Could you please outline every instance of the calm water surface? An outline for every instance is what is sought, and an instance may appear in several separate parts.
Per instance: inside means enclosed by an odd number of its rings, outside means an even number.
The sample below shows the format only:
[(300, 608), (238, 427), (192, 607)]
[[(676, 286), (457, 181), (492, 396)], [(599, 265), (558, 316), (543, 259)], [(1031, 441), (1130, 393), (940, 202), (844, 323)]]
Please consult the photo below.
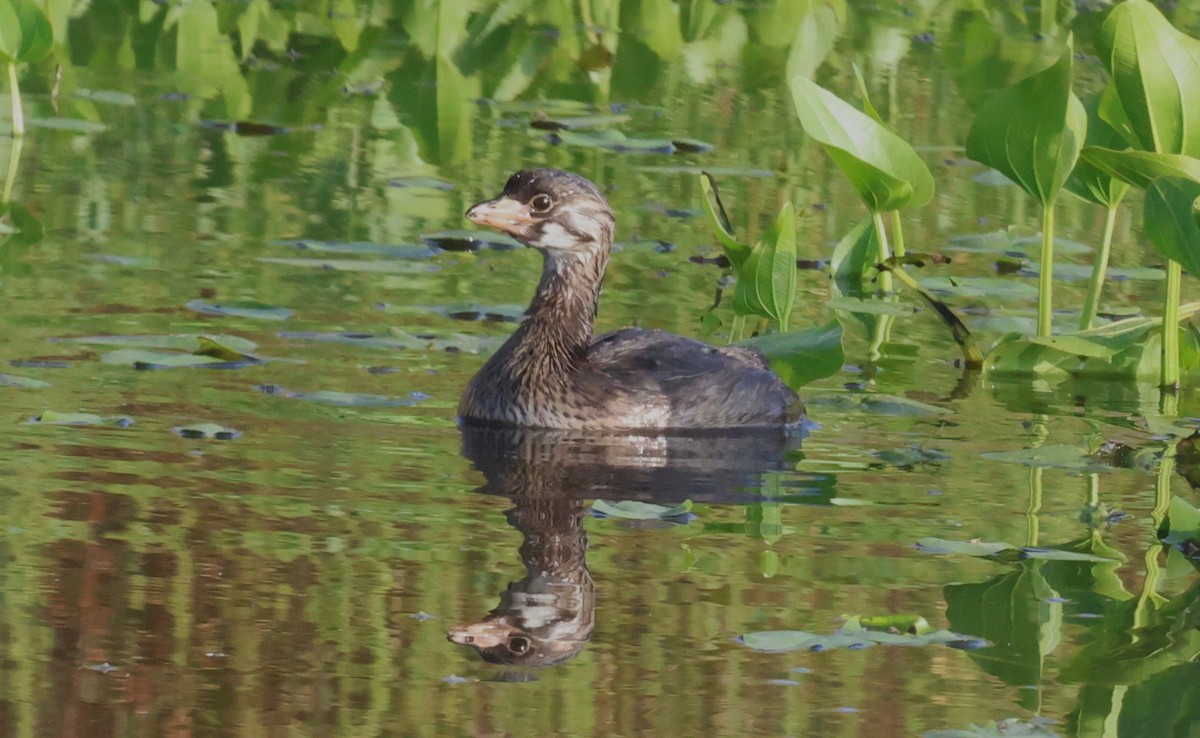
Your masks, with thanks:
[[(821, 263), (864, 212), (851, 186), (797, 125), (786, 79), (819, 62), (818, 79), (856, 102), (850, 62), (861, 64), (878, 107), (925, 157), (939, 183), (934, 203), (904, 217), (909, 250), (945, 252), (953, 260), (931, 276), (1001, 277), (1006, 288), (950, 297), (985, 346), (1034, 317), (1029, 271), (999, 275), (1000, 240), (1037, 234), (1037, 207), (966, 159), (961, 145), (975, 105), (1051, 57), (1067, 26), (1007, 2), (818, 3), (824, 43), (797, 41), (808, 5), (703, 2), (453, 3), (234, 5), (197, 0), (181, 8), (96, 2), (58, 20), (57, 58), (22, 72), (28, 117), (38, 118), (18, 152), (9, 219), (21, 232), (0, 245), (0, 510), (0, 734), (7, 736), (625, 736), (915, 736), (1007, 720), (1024, 735), (1195, 736), (1200, 728), (1200, 596), (1195, 567), (1155, 536), (1172, 494), (1194, 505), (1187, 448), (1171, 468), (1158, 390), (1132, 381), (1070, 382), (963, 375), (954, 341), (917, 296), (884, 336), (876, 316), (831, 311), (826, 269), (802, 269), (795, 327), (842, 323), (845, 367), (802, 389), (815, 425), (804, 439), (608, 437), (529, 433), (460, 433), (453, 420), (460, 389), (513, 327), (537, 280), (537, 253), (444, 236), (470, 226), (460, 214), (522, 166), (553, 165), (587, 174), (610, 192), (623, 245), (610, 264), (598, 329), (640, 324), (722, 342), (732, 313), (727, 300), (703, 323), (724, 272), (692, 258), (719, 254), (700, 212), (698, 167), (715, 170), (738, 233), (758, 237), (786, 199), (800, 206), (800, 257)], [(788, 629), (830, 636), (851, 616), (916, 615), (985, 647), (887, 646), (770, 652), (749, 648), (740, 635)], [(704, 141), (712, 151), (638, 154), (557, 142), (528, 122), (540, 116), (621, 115), (627, 137)], [(921, 538), (1071, 549), (1105, 560), (995, 560), (918, 550)], [(1157, 313), (1161, 282), (1138, 272), (1105, 285), (1104, 306), (1110, 314)], [(215, 368), (148, 368), (167, 354), (198, 350), (197, 334), (266, 361)], [(594, 499), (693, 504), (690, 513), (662, 521), (603, 519), (589, 511)], [(1096, 89), (1102, 74), (1091, 53), (1098, 14), (1082, 4), (1075, 18), (1078, 90)], [(1114, 266), (1158, 266), (1131, 207), (1119, 218)], [(1104, 214), (1075, 200), (1060, 207), (1061, 238), (1096, 244)], [(1064, 271), (1057, 295), (1066, 329), (1086, 284)], [(31, 424), (46, 412), (102, 415), (102, 425)], [(1181, 1), (1170, 17), (1195, 34), (1200, 5)], [(487, 657), (446, 637), (465, 625), (475, 634)], [(1192, 379), (1174, 413), (1200, 417)], [(51, 104), (55, 62), (64, 65), (57, 114)], [(237, 33), (259, 39), (243, 59)], [(961, 237), (1004, 231), (984, 246)]]

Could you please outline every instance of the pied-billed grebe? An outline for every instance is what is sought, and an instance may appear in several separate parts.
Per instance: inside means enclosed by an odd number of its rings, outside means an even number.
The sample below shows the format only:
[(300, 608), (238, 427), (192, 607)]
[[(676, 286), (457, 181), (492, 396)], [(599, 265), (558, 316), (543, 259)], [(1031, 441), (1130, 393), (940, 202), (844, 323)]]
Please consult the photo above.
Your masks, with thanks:
[(542, 276), (523, 323), (469, 383), (458, 409), (463, 422), (541, 428), (613, 430), (650, 429), (679, 430), (785, 426), (803, 419), (804, 405), (755, 351), (741, 347), (718, 348), (658, 330), (624, 329), (591, 339), (600, 288), (614, 238), (615, 220), (609, 204), (596, 186), (581, 176), (555, 169), (534, 169), (513, 174), (500, 196), (473, 206), (465, 215), (474, 222), (501, 230), (543, 254)]

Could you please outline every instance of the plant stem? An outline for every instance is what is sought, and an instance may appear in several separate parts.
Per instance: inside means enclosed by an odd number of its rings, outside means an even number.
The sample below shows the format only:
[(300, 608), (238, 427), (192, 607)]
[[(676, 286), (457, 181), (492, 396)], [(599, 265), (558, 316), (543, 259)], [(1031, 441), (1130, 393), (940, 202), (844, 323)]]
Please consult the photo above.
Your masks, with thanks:
[(731, 323), (729, 335), (729, 343), (734, 343), (742, 339), (746, 319), (745, 316), (739, 315), (735, 315)]
[(901, 219), (899, 210), (893, 210), (891, 214), (892, 233), (894, 241), (893, 250), (894, 255), (898, 257), (902, 257), (906, 255)]
[(1170, 392), (1178, 391), (1180, 377), (1179, 358), (1179, 336), (1181, 276), (1181, 265), (1176, 260), (1168, 260), (1165, 299), (1164, 303), (1161, 373), (1161, 388)]
[(1039, 290), (1037, 336), (1041, 338), (1052, 334), (1052, 301), (1053, 279), (1054, 245), (1054, 200), (1044, 205), (1042, 242), (1039, 278)]
[(23, 145), (23, 137), (18, 137), (14, 136), (11, 141), (10, 156), (6, 177), (4, 183), (2, 195), (0, 195), (0, 202), (6, 205), (11, 202), (12, 191), (18, 171)]
[[(872, 212), (872, 218), (875, 228), (878, 244), (878, 254), (880, 262), (884, 262), (891, 258), (891, 252), (889, 246), (886, 232), (883, 221), (882, 213), (876, 212)], [(879, 283), (880, 291), (886, 294), (893, 292), (893, 284), (891, 272), (885, 270), (880, 272), (879, 277)]]
[(24, 135), (25, 131), (25, 127), (21, 102), (17, 75), (16, 64), (11, 61), (8, 65), (8, 71), (10, 84), (12, 108), (12, 113), (13, 137), (20, 137)]
[(1086, 330), (1092, 328), (1097, 313), (1102, 287), (1105, 280), (1116, 218), (1117, 206), (1108, 206), (1102, 242), (1100, 249), (1096, 256), (1085, 302), (1080, 321), (1080, 330)]

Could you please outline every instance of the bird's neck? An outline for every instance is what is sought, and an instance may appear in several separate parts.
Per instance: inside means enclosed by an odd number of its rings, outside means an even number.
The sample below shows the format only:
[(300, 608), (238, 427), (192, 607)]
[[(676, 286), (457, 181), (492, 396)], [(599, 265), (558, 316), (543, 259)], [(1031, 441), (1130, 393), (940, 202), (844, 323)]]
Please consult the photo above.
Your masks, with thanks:
[(526, 318), (504, 348), (511, 350), (510, 361), (519, 366), (536, 370), (543, 377), (567, 374), (585, 358), (591, 339), (602, 280), (609, 254), (608, 247), (565, 254), (550, 252), (545, 254), (542, 274), (534, 297), (526, 313)]

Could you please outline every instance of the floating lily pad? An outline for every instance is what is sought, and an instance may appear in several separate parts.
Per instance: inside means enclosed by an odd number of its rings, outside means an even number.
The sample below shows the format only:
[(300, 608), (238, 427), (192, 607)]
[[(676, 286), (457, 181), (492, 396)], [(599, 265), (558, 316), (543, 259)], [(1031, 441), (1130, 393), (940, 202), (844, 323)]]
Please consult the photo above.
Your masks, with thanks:
[(127, 256), (115, 254), (94, 253), (92, 254), (87, 254), (86, 258), (94, 262), (130, 267), (141, 267), (150, 265), (152, 261), (145, 258)]
[(602, 500), (595, 500), (592, 505), (591, 512), (595, 517), (608, 517), (637, 520), (660, 520), (681, 519), (685, 522), (696, 517), (690, 513), (692, 506), (691, 500), (687, 500), (675, 506), (667, 506), (631, 500), (610, 502)]
[[(985, 233), (962, 235), (951, 238), (945, 248), (946, 250), (973, 253), (995, 253), (1019, 256), (1030, 256), (1040, 252), (1041, 244), (1041, 237), (1017, 236), (1010, 230), (1003, 229)], [(1089, 254), (1093, 249), (1088, 245), (1066, 239), (1054, 238), (1055, 252), (1059, 254)]]
[(335, 332), (284, 331), (276, 334), (279, 338), (341, 344), (380, 349), (396, 349), (415, 348), (417, 344), (407, 344), (403, 341), (389, 336), (370, 333)]
[(419, 392), (413, 392), (407, 397), (393, 397), (381, 395), (355, 393), (327, 390), (308, 392), (291, 391), (276, 385), (260, 385), (255, 388), (266, 394), (300, 400), (344, 407), (408, 407), (428, 399), (429, 395)]
[(701, 153), (711, 151), (714, 147), (710, 144), (692, 139), (653, 139), (628, 137), (616, 129), (598, 129), (581, 131), (563, 130), (551, 133), (548, 137), (552, 143), (607, 150), (620, 153), (647, 154)]
[(430, 333), (412, 334), (398, 331), (388, 334), (341, 332), (290, 332), (286, 331), (275, 334), (280, 338), (332, 343), (380, 349), (399, 350), (407, 349), (418, 350), (444, 350), (450, 352), (475, 353), (494, 350), (506, 339), (502, 336), (477, 336), (455, 333)]
[(436, 270), (437, 266), (417, 264), (399, 260), (367, 260), (287, 258), (273, 257), (258, 257), (260, 262), (307, 268), (346, 272), (360, 272), (394, 274), (409, 274)]
[(933, 292), (947, 295), (978, 298), (1036, 300), (1038, 293), (1036, 286), (1011, 279), (991, 277), (959, 277), (935, 276), (919, 279), (920, 284)]
[(1054, 729), (1052, 721), (1041, 718), (1031, 721), (1026, 721), (1020, 718), (1010, 718), (997, 721), (990, 721), (983, 725), (972, 724), (966, 729), (939, 730), (923, 734), (923, 738), (1060, 738), (1060, 734)]
[(151, 349), (165, 349), (212, 355), (224, 352), (226, 357), (233, 356), (249, 355), (257, 348), (256, 344), (246, 339), (236, 336), (213, 334), (192, 334), (146, 335), (101, 335), (74, 337), (64, 337), (53, 339), (58, 342), (97, 345), (127, 346)]
[(907, 447), (872, 451), (871, 454), (886, 464), (902, 469), (911, 469), (918, 466), (929, 465), (935, 465), (950, 460), (951, 456), (939, 450), (925, 448), (918, 443)]
[[(1147, 267), (1110, 267), (1105, 271), (1106, 280), (1117, 281), (1137, 280), (1158, 281), (1165, 279), (1165, 270)], [(1056, 280), (1081, 281), (1086, 281), (1091, 278), (1093, 269), (1092, 265), (1064, 263), (1054, 263), (1053, 275)], [(1023, 276), (1032, 277), (1038, 276), (1040, 272), (1039, 265), (1032, 264), (1021, 268), (1019, 273)]]
[(882, 415), (905, 416), (930, 416), (953, 413), (950, 409), (921, 402), (898, 396), (882, 394), (838, 394), (834, 395), (822, 395), (805, 398), (806, 403), (812, 406), (820, 406), (829, 408), (839, 412), (848, 412), (856, 410)]
[(210, 368), (231, 368), (257, 363), (257, 360), (249, 359), (242, 361), (227, 361), (220, 358), (196, 354), (173, 353), (157, 352), (139, 349), (120, 349), (104, 354), (101, 358), (101, 362), (106, 364), (127, 365), (143, 370), (206, 366)]
[(249, 318), (265, 320), (283, 321), (291, 317), (293, 313), (290, 309), (265, 305), (261, 303), (248, 303), (226, 304), (213, 303), (197, 299), (188, 302), (185, 306), (190, 309), (203, 314)]
[(481, 230), (448, 230), (420, 236), (422, 241), (446, 251), (476, 251), (484, 249), (499, 250), (510, 250), (519, 248), (523, 245), (507, 235)]
[(430, 309), (439, 314), (455, 320), (497, 322), (519, 322), (524, 315), (525, 307), (518, 305), (480, 305), (472, 303), (441, 306), (435, 306)]
[(1004, 542), (962, 541), (954, 541), (937, 538), (923, 538), (916, 542), (915, 546), (921, 551), (934, 554), (953, 554), (983, 557), (994, 556), (1003, 552), (1014, 550), (1013, 546)]
[(454, 190), (454, 184), (447, 180), (435, 177), (423, 176), (403, 176), (394, 178), (388, 181), (387, 186), (395, 188), (416, 189), (426, 189), (442, 191)]
[(439, 252), (427, 245), (409, 244), (385, 244), (370, 242), (342, 242), (315, 240), (294, 240), (290, 241), (272, 241), (271, 245), (287, 246), (305, 251), (345, 254), (365, 254), (390, 259), (406, 259), (417, 260), (430, 258)]
[(1036, 447), (1003, 452), (985, 452), (980, 455), (989, 460), (1024, 464), (1029, 466), (1079, 470), (1100, 470), (1106, 468), (1095, 462), (1086, 450), (1078, 446), (1050, 444)]
[(867, 629), (855, 623), (849, 624), (829, 635), (789, 630), (755, 632), (742, 635), (739, 639), (742, 643), (753, 650), (776, 653), (800, 650), (819, 652), (837, 649), (857, 650), (878, 645), (909, 646), (943, 645), (955, 648), (974, 649), (990, 645), (986, 640), (945, 630), (933, 630), (919, 634)]
[(184, 438), (195, 439), (234, 440), (242, 435), (242, 431), (212, 423), (201, 423), (196, 425), (174, 427), (173, 431)]
[(23, 388), (43, 388), (52, 386), (51, 383), (28, 377), (18, 375), (4, 374), (0, 373), (0, 387)]
[(106, 131), (108, 127), (102, 122), (79, 119), (52, 117), (54, 118), (26, 118), (26, 126), (41, 128), (59, 130), (78, 133), (97, 133)]
[(917, 308), (910, 303), (892, 302), (880, 299), (866, 299), (855, 297), (837, 297), (826, 301), (825, 306), (830, 309), (837, 310), (844, 310), (852, 313), (882, 315), (908, 316), (917, 313)]
[(530, 121), (530, 127), (541, 130), (581, 130), (607, 128), (627, 123), (631, 120), (631, 116), (624, 114), (592, 115), (580, 116), (550, 116), (543, 113), (538, 113)]
[(68, 412), (64, 413), (51, 410), (46, 410), (39, 416), (26, 421), (31, 424), (60, 425), (80, 425), (126, 427), (134, 423), (133, 419), (127, 416), (102, 416), (90, 413), (74, 412)]
[(1034, 559), (1104, 563), (1119, 563), (1118, 559), (1096, 555), (1085, 551), (1045, 547), (1017, 547), (1003, 542), (957, 541), (935, 538), (923, 538), (914, 545), (921, 551), (934, 554), (953, 554), (998, 559), (1006, 561), (1017, 561), (1025, 559)]
[(111, 90), (101, 90), (79, 89), (75, 91), (74, 96), (83, 99), (104, 104), (111, 104), (131, 107), (137, 105), (137, 100), (133, 95), (123, 92)]

